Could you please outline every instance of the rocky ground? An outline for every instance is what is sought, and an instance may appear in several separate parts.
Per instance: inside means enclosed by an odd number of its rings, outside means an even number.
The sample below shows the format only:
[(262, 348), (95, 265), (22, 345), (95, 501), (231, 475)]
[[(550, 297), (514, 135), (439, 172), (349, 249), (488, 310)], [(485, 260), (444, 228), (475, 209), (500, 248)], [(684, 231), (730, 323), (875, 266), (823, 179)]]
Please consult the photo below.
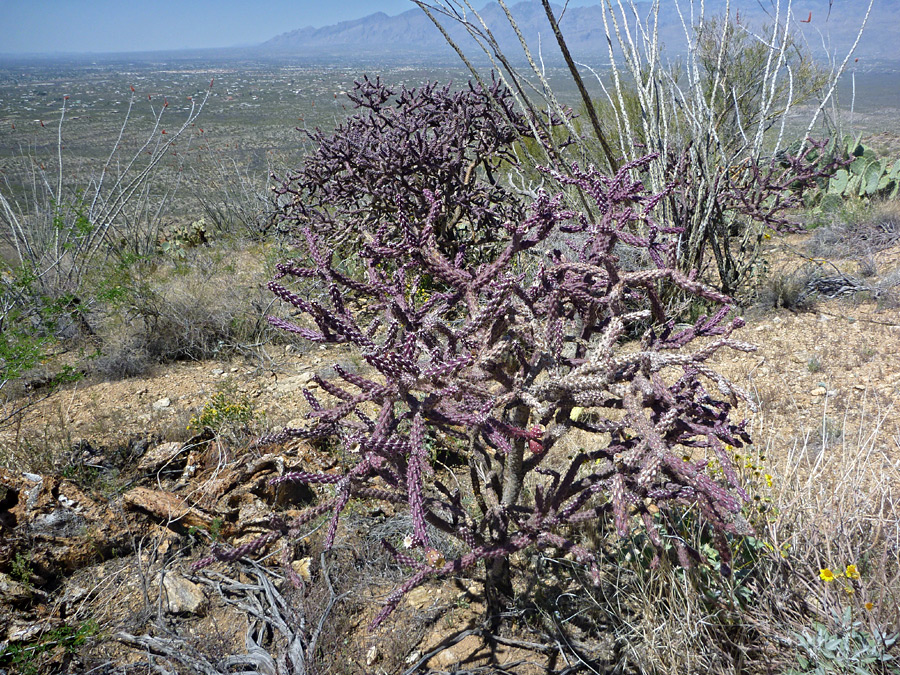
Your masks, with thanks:
[[(280, 563), (281, 543), (262, 549), (255, 562), (219, 563), (195, 572), (190, 565), (220, 542), (239, 547), (266, 532), (274, 516), (284, 518), (320, 498), (317, 490), (289, 484), (270, 486), (270, 479), (294, 470), (326, 470), (345, 460), (327, 448), (300, 442), (261, 448), (251, 444), (257, 433), (302, 419), (307, 407), (300, 389), (315, 386), (313, 374), (328, 375), (333, 363), (360, 369), (360, 362), (340, 349), (323, 348), (304, 353), (282, 347), (261, 365), (244, 361), (178, 363), (159, 368), (150, 376), (112, 382), (80, 382), (40, 400), (0, 432), (0, 574), (0, 672), (237, 672), (284, 672), (287, 655), (296, 665), (312, 654), (331, 672), (395, 673), (427, 667), (441, 672), (462, 665), (508, 664), (508, 672), (537, 673), (564, 666), (554, 649), (534, 646), (524, 626), (486, 640), (477, 628), (481, 603), (477, 583), (452, 578), (411, 592), (387, 626), (371, 634), (365, 629), (381, 602), (402, 577), (378, 542), (409, 530), (404, 515), (380, 503), (353, 511), (343, 525), (334, 552), (323, 557), (316, 526), (298, 534), (291, 550), (296, 584), (286, 581)], [(784, 309), (773, 302), (751, 308), (741, 338), (759, 345), (756, 353), (720, 353), (717, 367), (756, 396), (760, 412), (747, 411), (755, 441), (775, 456), (811, 437), (839, 437), (877, 424), (885, 440), (880, 449), (884, 463), (900, 464), (900, 313), (895, 306), (856, 287), (831, 300), (823, 284), (809, 308)], [(247, 414), (214, 434), (197, 421), (211, 406), (233, 403)], [(769, 274), (789, 279), (807, 262), (794, 254), (799, 242), (791, 241)], [(818, 278), (859, 278), (852, 261), (834, 260), (823, 266)], [(900, 265), (900, 248), (879, 252), (878, 268), (891, 271)]]

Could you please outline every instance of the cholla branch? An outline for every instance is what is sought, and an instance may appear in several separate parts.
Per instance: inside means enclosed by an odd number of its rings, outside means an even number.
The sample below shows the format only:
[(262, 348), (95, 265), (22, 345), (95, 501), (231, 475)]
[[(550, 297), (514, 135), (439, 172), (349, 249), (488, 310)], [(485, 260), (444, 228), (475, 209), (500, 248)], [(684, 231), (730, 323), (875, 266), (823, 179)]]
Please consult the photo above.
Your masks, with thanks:
[[(329, 243), (360, 244), (385, 257), (398, 256), (397, 242), (383, 232), (377, 244), (370, 236), (385, 227), (398, 235), (408, 229), (407, 220), (423, 220), (436, 203), (441, 210), (431, 222), (436, 247), (452, 261), (465, 240), (470, 257), (494, 243), (505, 222), (520, 220), (525, 211), (517, 195), (501, 186), (495, 177), (502, 168), (518, 164), (512, 145), (521, 138), (549, 138), (550, 128), (565, 121), (558, 115), (541, 115), (536, 110), (520, 113), (509, 89), (496, 78), (490, 83), (480, 82), (458, 91), (433, 83), (414, 89), (393, 89), (367, 77), (356, 83), (349, 97), (358, 111), (331, 134), (317, 130), (308, 135), (317, 148), (298, 171), (289, 175), (275, 191), (281, 205), (283, 228), (308, 228), (313, 235), (326, 237)], [(281, 272), (289, 275), (308, 274), (288, 265)], [(428, 192), (441, 195), (440, 201), (429, 202), (424, 195)]]

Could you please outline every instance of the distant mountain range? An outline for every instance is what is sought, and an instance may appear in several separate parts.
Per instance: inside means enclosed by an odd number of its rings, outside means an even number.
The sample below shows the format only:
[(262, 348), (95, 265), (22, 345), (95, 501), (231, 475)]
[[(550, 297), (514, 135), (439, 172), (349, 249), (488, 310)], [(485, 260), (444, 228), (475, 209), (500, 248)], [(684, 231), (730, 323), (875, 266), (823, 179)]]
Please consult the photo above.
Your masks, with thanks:
[[(305, 27), (278, 35), (256, 48), (263, 54), (332, 58), (441, 59), (452, 60), (455, 55), (433, 23), (418, 7), (394, 16), (379, 12), (360, 19), (319, 28)], [(793, 9), (797, 23), (814, 52), (824, 57), (826, 44), (839, 53), (845, 52), (853, 42), (867, 3), (861, 0), (794, 0)], [(900, 0), (876, 0), (872, 15), (856, 54), (859, 58), (900, 63), (898, 40), (900, 34)], [(600, 6), (568, 7), (562, 14), (562, 7), (553, 5), (571, 51), (578, 57), (605, 57), (608, 51)], [(561, 57), (541, 3), (535, 0), (514, 4), (511, 9), (519, 28), (536, 55), (539, 49), (546, 62), (557, 64)], [(479, 11), (507, 54), (519, 55), (518, 41), (498, 3), (491, 3)], [(662, 0), (660, 12), (660, 37), (674, 55), (685, 41), (682, 23), (673, 0)], [(757, 28), (772, 20), (765, 10), (767, 2), (744, 0), (730, 3), (739, 9), (742, 23)], [(443, 22), (453, 39), (472, 57), (481, 51), (460, 25), (448, 19)], [(725, 0), (706, 0), (706, 15), (711, 16), (725, 12)], [(646, 16), (652, 6), (648, 1), (638, 4), (639, 12)], [(689, 11), (690, 0), (681, 0), (683, 11)], [(811, 17), (808, 23), (798, 22)]]

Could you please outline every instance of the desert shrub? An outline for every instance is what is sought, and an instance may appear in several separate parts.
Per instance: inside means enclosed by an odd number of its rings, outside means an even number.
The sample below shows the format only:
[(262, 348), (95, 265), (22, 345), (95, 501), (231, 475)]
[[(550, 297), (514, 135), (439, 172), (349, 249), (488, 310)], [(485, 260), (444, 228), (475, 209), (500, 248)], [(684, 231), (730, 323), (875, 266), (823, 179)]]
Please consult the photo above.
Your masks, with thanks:
[(434, 217), (435, 240), (440, 251), (451, 258), (467, 246), (471, 255), (504, 235), (503, 223), (523, 219), (524, 206), (517, 194), (500, 184), (494, 175), (501, 163), (517, 164), (511, 145), (520, 138), (534, 136), (525, 116), (516, 111), (510, 92), (497, 81), (488, 87), (470, 83), (466, 89), (454, 92), (449, 85), (428, 84), (415, 89), (398, 91), (365, 77), (348, 95), (358, 112), (329, 134), (320, 130), (309, 134), (315, 148), (298, 171), (290, 175), (276, 191), (282, 202), (281, 226), (290, 229), (307, 226), (330, 245), (347, 241), (343, 254), (352, 255), (358, 240), (383, 228), (394, 229), (401, 213), (412, 219), (425, 219), (432, 207), (424, 196), (428, 191), (441, 195), (440, 210)]
[[(815, 102), (830, 84), (832, 75), (815, 59), (802, 37), (778, 23), (761, 26), (746, 25), (739, 16), (719, 15), (699, 18), (694, 27), (692, 56), (699, 70), (697, 80), (715, 121), (714, 131), (725, 152), (744, 151), (758, 139), (748, 140), (748, 132), (765, 134), (780, 127), (784, 116), (793, 107)], [(774, 40), (767, 42), (762, 36), (774, 36)], [(685, 74), (684, 79), (694, 84), (694, 80)], [(680, 74), (676, 71), (673, 76), (677, 81)], [(691, 122), (682, 121), (682, 129)]]
[(277, 211), (271, 198), (272, 178), (276, 174), (275, 161), (268, 150), (265, 154), (265, 165), (243, 169), (234, 158), (225, 158), (207, 144), (195, 170), (195, 181), (200, 185), (195, 194), (211, 230), (218, 233), (234, 235), (260, 241), (267, 236), (275, 225)]
[(211, 396), (197, 415), (192, 416), (188, 424), (188, 430), (199, 431), (208, 428), (216, 432), (221, 432), (225, 430), (245, 430), (260, 417), (249, 396), (240, 393), (232, 382), (226, 380)]
[(897, 591), (900, 574), (900, 520), (892, 494), (898, 478), (898, 466), (886, 452), (893, 434), (884, 411), (872, 412), (862, 395), (844, 411), (842, 423), (835, 424), (823, 413), (820, 432), (799, 437), (783, 456), (773, 456), (769, 470), (771, 508), (760, 523), (759, 535), (769, 549), (758, 567), (774, 630), (770, 639), (792, 645), (788, 663), (793, 673), (830, 673), (845, 672), (892, 673), (897, 671), (900, 596)]
[(50, 653), (61, 648), (65, 651), (64, 663), (68, 663), (72, 656), (81, 647), (92, 640), (99, 632), (99, 626), (92, 620), (79, 623), (64, 623), (58, 627), (41, 633), (38, 639), (29, 644), (5, 643), (0, 650), (0, 663), (10, 667), (13, 672), (29, 675), (45, 672), (48, 665), (45, 661)]
[[(47, 359), (49, 351), (81, 350), (87, 354), (101, 353), (105, 336), (101, 335), (104, 314), (126, 291), (122, 272), (155, 252), (167, 211), (179, 187), (186, 154), (174, 152), (177, 144), (188, 140), (211, 89), (204, 96), (189, 100), (179, 124), (172, 119), (174, 112), (165, 98), (160, 102), (148, 97), (149, 114), (144, 127), (136, 120), (140, 97), (133, 88), (123, 122), (103, 159), (85, 168), (68, 156), (66, 149), (68, 96), (64, 97), (51, 158), (41, 158), (26, 151), (10, 160), (0, 182), (0, 245), (3, 255), (0, 288), (0, 390), (11, 380), (27, 378), (43, 385), (66, 381), (73, 373)], [(110, 370), (139, 371), (145, 360), (140, 347), (129, 350), (138, 358), (114, 358)]]
[[(353, 499), (378, 499), (408, 505), (413, 523), (406, 552), (385, 541), (398, 562), (413, 569), (413, 575), (389, 596), (376, 624), (390, 614), (404, 594), (433, 576), (459, 573), (484, 561), (489, 610), (496, 612), (510, 588), (509, 556), (531, 547), (564, 549), (596, 573), (596, 554), (566, 538), (564, 527), (590, 520), (608, 521), (623, 538), (641, 523), (654, 553), (650, 565), (670, 557), (687, 567), (704, 558), (691, 543), (675, 538), (670, 552), (664, 544), (673, 506), (690, 504), (697, 510), (725, 574), (729, 572), (730, 552), (726, 536), (749, 531), (740, 513), (743, 493), (724, 445), (739, 447), (747, 440), (742, 425), (728, 420), (729, 411), (745, 395), (706, 363), (720, 348), (753, 349), (730, 336), (743, 320), (729, 318), (728, 298), (671, 268), (673, 251), (658, 236), (665, 231), (649, 215), (660, 194), (651, 194), (629, 176), (653, 158), (623, 167), (613, 178), (573, 168), (574, 177), (553, 176), (591, 196), (599, 218), (562, 208), (562, 196), (539, 195), (523, 219), (505, 224), (506, 242), (482, 264), (440, 252), (435, 231), (445, 207), (434, 193), (423, 194), (431, 209), (424, 219), (399, 213), (393, 228), (380, 228), (356, 253), (366, 266), (366, 280), (353, 280), (336, 271), (332, 253), (308, 227), (298, 258), (279, 266), (279, 277), (318, 282), (326, 291), (322, 299), (308, 299), (276, 280), (269, 288), (296, 311), (294, 320), (271, 318), (272, 324), (315, 343), (347, 344), (373, 368), (372, 375), (353, 374), (335, 365), (336, 378), (315, 378), (328, 399), (303, 391), (311, 407), (309, 427), (285, 430), (263, 440), (334, 437), (354, 461), (350, 469), (331, 473), (298, 472), (279, 479), (334, 486), (331, 496), (303, 512), (294, 522), (248, 546), (215, 555), (227, 559), (242, 555), (331, 511), (326, 547), (334, 541), (342, 512)], [(425, 442), (427, 436), (455, 439), (455, 450), (468, 467), (468, 485), (450, 488), (435, 474)], [(717, 312), (680, 329), (667, 317), (659, 293), (672, 286), (718, 306)], [(533, 275), (515, 271), (518, 258), (555, 236), (569, 236), (568, 244), (551, 249)], [(459, 540), (466, 553), (450, 560), (431, 542), (427, 524)], [(650, 268), (622, 271), (615, 251), (622, 246), (645, 250)], [(569, 459), (556, 445), (576, 431), (589, 439)], [(424, 279), (438, 279), (443, 288), (424, 296), (418, 292)], [(640, 342), (626, 349), (624, 337), (639, 325)], [(684, 348), (700, 337), (709, 339), (694, 352)], [(645, 238), (632, 233), (639, 225), (649, 233)]]
[(866, 632), (862, 621), (854, 621), (852, 610), (848, 607), (841, 617), (839, 630), (833, 633), (830, 627), (821, 623), (815, 623), (812, 630), (807, 630), (797, 635), (798, 648), (797, 657), (798, 667), (785, 671), (785, 675), (827, 675), (851, 672), (863, 675), (894, 671), (895, 657), (889, 652), (897, 641), (898, 635), (887, 635), (877, 632), (873, 635)]
[[(3, 275), (0, 290), (0, 344), (0, 388), (5, 387), (8, 382), (18, 377), (39, 363), (42, 357), (44, 346), (49, 338), (45, 331), (31, 330), (29, 311), (22, 306), (20, 298), (22, 291), (21, 286), (29, 281), (18, 278), (10, 271)], [(39, 314), (45, 314), (45, 308), (39, 306)]]
[(263, 263), (267, 248), (261, 245), (248, 247), (246, 240), (222, 237), (208, 246), (182, 248), (179, 255), (128, 261), (127, 265), (110, 267), (98, 274), (103, 302), (93, 317), (100, 343), (97, 354), (87, 365), (91, 372), (110, 378), (137, 376), (156, 364), (178, 360), (199, 360), (234, 355), (261, 358), (259, 348), (277, 334), (264, 319), (270, 301), (264, 287), (266, 274)]

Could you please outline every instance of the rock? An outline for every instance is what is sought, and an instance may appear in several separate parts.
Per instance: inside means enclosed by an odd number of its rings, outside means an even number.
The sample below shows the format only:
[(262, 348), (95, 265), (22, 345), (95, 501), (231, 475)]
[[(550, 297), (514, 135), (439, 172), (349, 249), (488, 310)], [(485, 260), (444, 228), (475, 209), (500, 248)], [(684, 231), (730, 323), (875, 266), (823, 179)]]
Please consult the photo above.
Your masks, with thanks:
[(47, 628), (42, 622), (34, 621), (26, 621), (14, 620), (8, 629), (7, 638), (8, 642), (28, 642), (38, 637)]
[[(36, 516), (31, 520), (30, 529), (41, 534), (57, 537), (74, 537), (86, 531), (87, 522), (86, 518), (68, 506), (74, 503), (69, 500), (69, 505)], [(59, 501), (63, 502), (62, 494)]]
[(479, 598), (482, 590), (481, 586), (478, 582), (469, 580), (470, 581), (462, 581), (461, 584), (464, 587), (456, 593), (455, 598), (457, 601), (465, 598)]
[(171, 572), (164, 575), (162, 584), (163, 598), (163, 607), (166, 612), (172, 614), (192, 614), (201, 616), (206, 613), (207, 601), (201, 587), (176, 573)]
[(163, 443), (152, 448), (142, 456), (138, 464), (138, 470), (142, 472), (149, 472), (154, 473), (166, 465), (171, 465), (172, 469), (181, 468), (173, 465), (183, 465), (187, 460), (187, 453), (182, 453), (183, 444), (176, 442), (171, 442), (167, 443)]
[(129, 536), (113, 511), (98, 504), (72, 483), (59, 476), (36, 476), (0, 469), (0, 521), (5, 539), (7, 527), (14, 534), (9, 537), (14, 552), (19, 542), (27, 546), (27, 555), (38, 586), (47, 579), (79, 569), (115, 548), (123, 549)]
[(428, 665), (433, 668), (439, 668), (443, 669), (456, 666), (460, 662), (460, 658), (452, 648), (441, 651), (440, 653), (430, 660)]
[(209, 530), (213, 527), (213, 517), (188, 504), (182, 497), (170, 492), (154, 490), (138, 486), (121, 497), (126, 507), (138, 508), (163, 521), (167, 528), (176, 525), (184, 529), (192, 527)]
[(377, 645), (372, 645), (366, 654), (366, 665), (370, 667), (373, 665), (378, 658), (379, 654), (378, 655)]
[(8, 603), (16, 605), (26, 604), (30, 601), (34, 594), (34, 589), (29, 585), (24, 584), (11, 578), (0, 571), (0, 597), (3, 603)]
[(153, 410), (159, 411), (168, 408), (171, 404), (171, 400), (167, 397), (163, 397), (154, 402), (152, 405)]
[(470, 635), (451, 647), (442, 651), (429, 660), (428, 667), (433, 669), (448, 670), (457, 666), (461, 663), (473, 660), (483, 651), (483, 643), (481, 637), (474, 635)]
[(436, 599), (435, 590), (422, 587), (419, 587), (406, 594), (406, 598), (409, 605), (416, 610), (422, 610), (432, 605)]
[(71, 584), (67, 587), (62, 600), (71, 604), (77, 603), (87, 598), (90, 593), (89, 589), (73, 584)]
[(308, 583), (311, 579), (311, 557), (306, 557), (300, 560), (296, 560), (291, 563), (292, 570), (304, 581)]
[(216, 368), (211, 371), (212, 375), (216, 376), (220, 376), (224, 375), (225, 371), (224, 370), (220, 368)]
[(819, 386), (810, 391), (810, 395), (815, 397), (824, 396), (827, 394), (827, 390), (825, 387)]
[(280, 378), (275, 385), (277, 391), (283, 393), (292, 392), (312, 384), (311, 380), (315, 376), (315, 372), (305, 372), (300, 374), (284, 378)]

